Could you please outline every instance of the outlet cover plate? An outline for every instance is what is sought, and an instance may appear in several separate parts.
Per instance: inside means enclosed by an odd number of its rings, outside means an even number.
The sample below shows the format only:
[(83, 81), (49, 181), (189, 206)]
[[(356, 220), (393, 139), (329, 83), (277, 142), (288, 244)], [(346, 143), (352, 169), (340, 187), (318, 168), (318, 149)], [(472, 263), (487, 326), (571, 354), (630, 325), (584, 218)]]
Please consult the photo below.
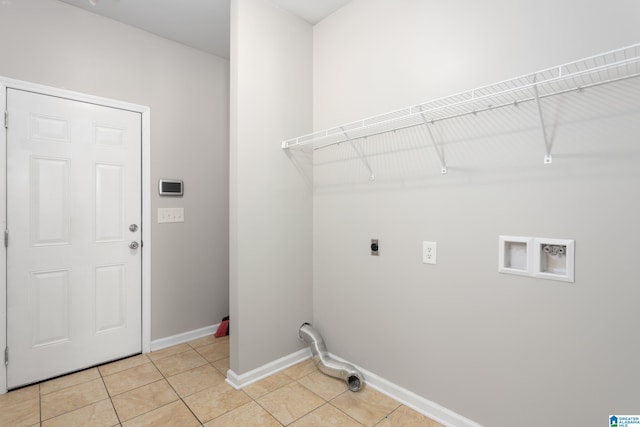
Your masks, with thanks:
[(437, 247), (436, 242), (428, 241), (423, 241), (423, 257), (422, 261), (426, 264), (437, 264)]

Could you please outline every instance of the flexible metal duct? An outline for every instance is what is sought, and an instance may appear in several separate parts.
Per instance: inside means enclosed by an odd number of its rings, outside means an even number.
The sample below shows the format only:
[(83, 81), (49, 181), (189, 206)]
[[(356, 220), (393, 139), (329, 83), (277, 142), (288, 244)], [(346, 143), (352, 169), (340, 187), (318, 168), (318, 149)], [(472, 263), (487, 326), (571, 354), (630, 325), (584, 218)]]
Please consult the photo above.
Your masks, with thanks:
[(348, 363), (338, 362), (330, 357), (323, 340), (320, 334), (311, 327), (310, 323), (303, 323), (299, 330), (299, 337), (309, 345), (312, 353), (312, 357), (319, 370), (325, 374), (345, 380), (350, 391), (359, 391), (364, 383), (363, 375), (352, 365)]

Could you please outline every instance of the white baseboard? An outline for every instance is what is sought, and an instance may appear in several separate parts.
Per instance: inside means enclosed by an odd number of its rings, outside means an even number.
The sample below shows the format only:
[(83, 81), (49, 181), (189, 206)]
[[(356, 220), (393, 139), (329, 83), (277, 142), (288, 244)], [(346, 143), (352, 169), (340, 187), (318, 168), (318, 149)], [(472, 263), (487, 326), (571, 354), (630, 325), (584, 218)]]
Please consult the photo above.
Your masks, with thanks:
[(311, 357), (311, 353), (308, 347), (266, 364), (243, 374), (238, 375), (234, 371), (230, 370), (227, 371), (227, 375), (226, 382), (236, 389), (240, 389), (269, 376), (307, 359)]
[[(482, 427), (481, 425), (471, 420), (421, 396), (387, 380), (365, 369), (354, 365), (360, 370), (364, 377), (365, 384), (424, 415), (442, 424), (447, 427)], [(345, 360), (330, 353), (331, 357), (338, 361), (345, 362)]]
[[(360, 367), (356, 366), (364, 376), (365, 384), (422, 414), (448, 427), (482, 427), (481, 425), (436, 403), (416, 394), (373, 373)], [(240, 389), (311, 357), (310, 349), (306, 348), (276, 360), (246, 373), (239, 375), (228, 369), (226, 382), (236, 389)], [(345, 360), (332, 354), (329, 355), (337, 361), (346, 362)]]
[(210, 335), (215, 333), (220, 324), (220, 323), (213, 325), (190, 331), (167, 337), (151, 341), (151, 346), (150, 344), (151, 351), (155, 351), (172, 346), (180, 344)]

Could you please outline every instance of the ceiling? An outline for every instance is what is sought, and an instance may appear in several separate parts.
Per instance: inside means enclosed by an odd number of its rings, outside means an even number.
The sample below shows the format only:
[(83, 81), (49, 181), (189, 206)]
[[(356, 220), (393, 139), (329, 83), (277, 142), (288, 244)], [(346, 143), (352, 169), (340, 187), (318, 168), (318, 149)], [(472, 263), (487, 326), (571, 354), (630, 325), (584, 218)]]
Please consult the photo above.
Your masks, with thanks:
[[(229, 22), (230, 0), (59, 0), (66, 3), (126, 24), (136, 27), (157, 35), (224, 58), (229, 58)], [(349, 2), (351, 0), (269, 0), (274, 4), (302, 18), (311, 24), (315, 24)]]

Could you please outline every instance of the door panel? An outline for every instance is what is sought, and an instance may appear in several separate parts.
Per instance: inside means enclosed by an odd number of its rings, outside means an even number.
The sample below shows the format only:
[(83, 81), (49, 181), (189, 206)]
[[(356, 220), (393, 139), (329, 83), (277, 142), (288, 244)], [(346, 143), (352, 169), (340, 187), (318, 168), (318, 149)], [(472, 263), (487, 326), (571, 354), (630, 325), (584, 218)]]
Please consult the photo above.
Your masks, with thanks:
[(124, 239), (125, 225), (125, 199), (124, 178), (125, 174), (122, 166), (118, 165), (96, 164), (95, 171), (95, 196), (96, 200), (95, 213), (95, 234), (97, 242), (121, 241)]
[(134, 112), (8, 88), (7, 103), (10, 120), (7, 136), (7, 224), (10, 236), (7, 258), (7, 341), (9, 349), (8, 387), (12, 388), (141, 352), (141, 249), (129, 249), (128, 242), (140, 240), (141, 230), (129, 231), (129, 224), (141, 224), (141, 115)]
[(95, 268), (95, 333), (100, 333), (126, 327), (126, 273), (124, 265), (113, 265), (109, 266), (100, 266)]
[(70, 270), (60, 270), (56, 271), (32, 272), (30, 276), (29, 290), (33, 308), (33, 322), (32, 326), (33, 336), (33, 346), (38, 347), (65, 342), (71, 340), (70, 331), (69, 299), (70, 279)]
[(31, 246), (59, 245), (70, 243), (70, 227), (69, 184), (69, 160), (63, 159), (36, 157), (30, 157), (30, 180), (31, 210), (30, 214), (31, 224)]

